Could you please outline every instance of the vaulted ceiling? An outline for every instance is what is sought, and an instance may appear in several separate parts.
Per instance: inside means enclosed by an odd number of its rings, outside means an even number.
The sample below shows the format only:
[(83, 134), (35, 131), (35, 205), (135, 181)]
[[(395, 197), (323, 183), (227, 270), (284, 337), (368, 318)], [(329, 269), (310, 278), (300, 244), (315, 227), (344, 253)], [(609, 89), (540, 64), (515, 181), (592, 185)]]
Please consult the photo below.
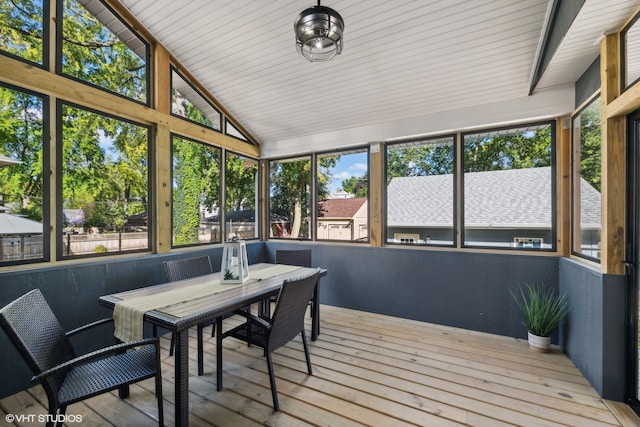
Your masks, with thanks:
[[(268, 2), (224, 0), (120, 0), (171, 54), (216, 97), (257, 140), (266, 156), (326, 149), (425, 133), (433, 133), (480, 124), (498, 123), (500, 114), (519, 108), (536, 116), (570, 113), (573, 106), (573, 87), (576, 80), (599, 55), (599, 36), (616, 30), (640, 2), (636, 0), (585, 0), (540, 78), (534, 80), (534, 69), (541, 54), (554, 0), (419, 0), (326, 0), (322, 4), (338, 11), (345, 21), (344, 52), (327, 63), (310, 63), (296, 53), (292, 22), (302, 10), (314, 4), (311, 0), (272, 0)], [(515, 115), (504, 120), (518, 120)]]

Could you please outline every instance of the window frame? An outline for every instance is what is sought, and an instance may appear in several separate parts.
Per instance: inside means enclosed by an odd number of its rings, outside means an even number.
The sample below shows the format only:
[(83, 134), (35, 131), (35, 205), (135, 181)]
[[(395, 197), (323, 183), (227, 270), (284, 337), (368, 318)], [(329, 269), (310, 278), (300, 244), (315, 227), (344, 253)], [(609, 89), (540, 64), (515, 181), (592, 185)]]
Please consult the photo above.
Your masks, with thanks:
[(224, 149), (224, 159), (223, 176), (221, 188), (222, 193), (221, 198), (223, 199), (221, 204), (224, 208), (224, 213), (223, 217), (224, 221), (223, 227), (223, 234), (225, 238), (228, 234), (226, 217), (227, 215), (226, 207), (227, 197), (227, 161), (229, 155), (240, 156), (238, 157), (249, 159), (256, 162), (257, 168), (256, 176), (257, 180), (255, 190), (255, 214), (254, 212), (255, 220), (255, 236), (249, 239), (243, 238), (242, 240), (252, 241), (259, 240), (261, 235), (261, 219), (260, 199), (261, 201), (260, 192), (261, 187), (260, 159), (256, 159), (246, 155), (240, 154), (230, 150)]
[[(460, 149), (461, 157), (459, 162), (460, 168), (460, 209), (459, 207), (460, 219), (459, 232), (460, 238), (460, 247), (466, 249), (474, 249), (504, 251), (523, 251), (537, 253), (548, 253), (557, 252), (557, 235), (558, 231), (557, 208), (557, 139), (556, 124), (555, 120), (541, 120), (543, 121), (523, 122), (497, 127), (480, 128), (460, 133)], [(481, 133), (488, 133), (497, 132), (531, 126), (531, 127), (548, 125), (551, 134), (550, 149), (551, 186), (549, 195), (551, 204), (550, 222), (551, 226), (550, 233), (551, 244), (549, 248), (544, 248), (479, 245), (470, 245), (465, 243), (466, 239), (465, 212), (465, 155), (465, 136)], [(536, 236), (523, 236), (518, 233), (517, 237), (538, 237)]]
[[(215, 132), (222, 133), (225, 119), (219, 108), (205, 96), (203, 94), (189, 79), (184, 76), (177, 67), (172, 64), (170, 66), (170, 86), (169, 103), (170, 101), (169, 110), (171, 115), (173, 116)], [(203, 100), (217, 112), (220, 118), (220, 129), (217, 129), (198, 122), (187, 117), (182, 116), (173, 112), (172, 103), (172, 93), (174, 86), (173, 74), (174, 72)]]
[[(384, 175), (383, 179), (384, 209), (384, 219), (383, 223), (384, 231), (384, 244), (391, 246), (399, 246), (408, 247), (415, 246), (420, 247), (453, 248), (457, 247), (458, 223), (458, 175), (458, 162), (459, 158), (458, 153), (459, 139), (457, 133), (449, 133), (417, 138), (412, 138), (390, 142), (386, 144), (384, 154)], [(395, 146), (410, 143), (417, 143), (425, 141), (442, 139), (445, 138), (451, 138), (453, 155), (452, 187), (452, 227), (451, 244), (435, 244), (430, 242), (418, 243), (398, 243), (389, 241), (388, 210), (388, 157), (389, 149)]]
[(0, 50), (0, 55), (2, 55), (19, 61), (32, 66), (35, 66), (46, 71), (49, 71), (50, 45), (49, 41), (50, 35), (50, 2), (49, 0), (42, 0), (43, 5), (42, 28), (43, 35), (42, 40), (43, 45), (42, 48), (42, 64), (31, 61), (19, 55), (14, 54), (1, 49)]
[(193, 247), (199, 247), (224, 243), (224, 237), (225, 233), (223, 219), (222, 215), (218, 214), (218, 226), (220, 234), (220, 240), (198, 243), (193, 243), (181, 245), (176, 245), (174, 235), (174, 190), (173, 186), (174, 176), (173, 160), (174, 152), (174, 138), (178, 138), (189, 141), (189, 142), (199, 144), (218, 150), (220, 166), (219, 179), (219, 189), (218, 200), (220, 204), (220, 209), (223, 210), (224, 178), (223, 180), (224, 169), (225, 169), (222, 163), (224, 158), (223, 148), (221, 148), (193, 138), (188, 137), (172, 132), (170, 135), (170, 159), (171, 205), (171, 249), (177, 249)]
[(130, 31), (145, 47), (145, 101), (131, 98), (109, 89), (65, 73), (63, 71), (63, 37), (64, 15), (64, 0), (57, 0), (56, 15), (58, 18), (56, 21), (56, 43), (55, 70), (56, 74), (63, 77), (92, 87), (135, 103), (149, 107), (151, 106), (151, 102), (154, 97), (151, 87), (151, 76), (152, 70), (151, 63), (151, 44), (134, 29), (125, 19), (103, 0), (97, 0), (109, 13)]
[[(152, 163), (152, 142), (155, 137), (152, 126), (114, 115), (109, 113), (61, 99), (56, 99), (56, 168), (58, 172), (55, 183), (57, 200), (56, 211), (56, 226), (58, 231), (55, 236), (56, 242), (56, 260), (72, 260), (141, 253), (153, 252), (153, 229), (155, 222), (152, 214), (155, 195), (153, 191), (152, 180), (155, 173), (155, 169)], [(106, 251), (102, 253), (92, 253), (76, 255), (64, 255), (64, 221), (63, 207), (64, 203), (63, 194), (63, 157), (64, 153), (63, 120), (62, 113), (64, 105), (86, 111), (90, 113), (107, 117), (111, 119), (129, 123), (147, 129), (147, 210), (148, 215), (147, 224), (147, 248), (122, 251)]]
[(42, 235), (42, 244), (43, 254), (42, 258), (37, 258), (22, 260), (9, 261), (0, 263), (0, 268), (9, 266), (33, 264), (37, 263), (50, 262), (51, 258), (50, 244), (51, 238), (51, 209), (50, 201), (51, 199), (51, 175), (47, 172), (51, 170), (50, 139), (50, 100), (49, 96), (41, 93), (14, 85), (8, 83), (0, 80), (0, 86), (6, 89), (25, 93), (29, 95), (38, 97), (42, 99), (42, 153), (43, 157), (42, 174), (43, 196), (42, 207), (43, 212), (42, 219), (43, 230)]
[[(575, 120), (599, 98), (601, 103), (601, 92), (599, 89), (587, 99), (580, 108), (573, 113), (570, 118), (570, 141), (571, 157), (570, 164), (571, 184), (570, 217), (570, 228), (569, 245), (571, 255), (600, 264), (601, 258), (590, 256), (575, 250), (574, 243), (576, 227), (582, 231), (582, 223), (579, 217), (576, 222), (575, 206), (577, 202), (576, 198), (575, 183), (576, 176), (582, 177), (580, 170), (576, 170), (583, 158), (576, 159), (575, 155), (574, 124)], [(602, 157), (602, 138), (600, 138), (600, 154)], [(601, 239), (602, 237), (602, 222), (600, 227)], [(600, 172), (602, 177), (602, 165), (600, 165)]]
[(340, 153), (349, 154), (354, 154), (354, 152), (363, 153), (366, 155), (367, 167), (367, 176), (370, 176), (370, 146), (357, 146), (336, 150), (329, 150), (315, 153), (312, 157), (312, 199), (311, 197), (312, 208), (310, 226), (310, 239), (322, 242), (343, 243), (370, 244), (371, 228), (371, 205), (370, 201), (371, 187), (370, 177), (367, 180), (367, 235), (365, 240), (347, 240), (324, 238), (319, 238), (317, 234), (319, 219), (318, 205), (320, 201), (318, 195), (318, 185), (319, 167), (318, 162), (320, 157), (327, 157), (334, 154), (340, 156)]
[[(315, 236), (313, 229), (315, 225), (313, 204), (315, 203), (315, 154), (305, 154), (296, 156), (266, 159), (267, 165), (267, 177), (266, 190), (267, 194), (263, 198), (267, 204), (267, 218), (265, 221), (268, 227), (268, 231), (265, 230), (265, 235), (269, 240), (290, 241), (313, 241)], [(296, 237), (298, 238), (271, 236), (271, 216), (272, 212), (271, 193), (271, 166), (272, 162), (284, 163), (282, 161), (294, 161), (308, 159), (310, 164), (309, 193), (309, 230), (308, 237)]]

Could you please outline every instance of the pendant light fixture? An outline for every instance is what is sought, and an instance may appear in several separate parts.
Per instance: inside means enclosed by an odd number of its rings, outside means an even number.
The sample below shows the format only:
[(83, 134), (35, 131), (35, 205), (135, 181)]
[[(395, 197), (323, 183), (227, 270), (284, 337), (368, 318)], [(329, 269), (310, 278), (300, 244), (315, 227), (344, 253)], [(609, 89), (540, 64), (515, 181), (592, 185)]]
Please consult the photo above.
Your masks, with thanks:
[(294, 28), (296, 39), (296, 49), (302, 56), (312, 62), (318, 62), (327, 61), (331, 59), (342, 52), (343, 46), (343, 40), (344, 22), (339, 13), (328, 7), (321, 6), (319, 0), (317, 6), (310, 7), (301, 12), (294, 22)]

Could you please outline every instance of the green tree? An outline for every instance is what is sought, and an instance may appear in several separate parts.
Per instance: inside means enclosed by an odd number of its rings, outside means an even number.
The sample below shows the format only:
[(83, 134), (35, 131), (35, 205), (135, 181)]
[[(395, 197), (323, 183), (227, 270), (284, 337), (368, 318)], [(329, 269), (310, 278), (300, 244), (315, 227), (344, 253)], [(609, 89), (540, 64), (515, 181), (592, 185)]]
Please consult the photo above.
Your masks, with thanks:
[(367, 197), (368, 189), (368, 176), (358, 177), (353, 176), (342, 181), (341, 185), (343, 191), (355, 195), (355, 197)]
[(599, 98), (594, 102), (581, 113), (579, 117), (580, 123), (580, 175), (584, 179), (596, 189), (601, 192), (601, 109), (600, 100)]
[(491, 134), (486, 136), (468, 137), (464, 139), (464, 172), (473, 172), (512, 169), (516, 169), (551, 166), (551, 131), (550, 126), (540, 129), (503, 135), (497, 134)]
[(0, 169), (0, 192), (4, 195), (5, 203), (14, 203), (21, 213), (26, 215), (35, 220), (42, 221), (43, 187), (43, 98), (0, 86), (0, 153), (22, 163)]
[(417, 146), (412, 146), (396, 148), (392, 146), (387, 152), (387, 184), (393, 177), (419, 176), (447, 174), (452, 174), (454, 165), (453, 158), (453, 144), (451, 140), (446, 142), (427, 143)]
[(62, 67), (63, 73), (135, 100), (145, 102), (147, 89), (146, 76), (147, 68), (144, 59), (140, 57), (76, 0), (64, 0), (64, 8), (62, 38)]
[(9, 53), (39, 64), (43, 64), (43, 2), (35, 0), (5, 0), (0, 3), (0, 49)]
[(228, 153), (226, 161), (226, 193), (225, 191), (226, 200), (225, 207), (227, 212), (252, 209), (255, 209), (255, 197), (257, 189), (256, 184), (256, 176), (258, 172), (258, 165), (257, 161), (245, 158), (234, 154)]
[(199, 228), (203, 207), (207, 207), (212, 211), (219, 207), (220, 181), (220, 150), (197, 142), (175, 137), (173, 145), (173, 178), (174, 182), (173, 201), (173, 222), (174, 244), (179, 245), (195, 244), (199, 243)]
[(310, 203), (311, 173), (311, 163), (309, 159), (286, 162), (280, 162), (272, 164), (270, 184), (271, 188), (271, 212), (284, 216), (290, 219), (290, 238), (296, 238), (309, 235), (309, 226), (308, 222)]

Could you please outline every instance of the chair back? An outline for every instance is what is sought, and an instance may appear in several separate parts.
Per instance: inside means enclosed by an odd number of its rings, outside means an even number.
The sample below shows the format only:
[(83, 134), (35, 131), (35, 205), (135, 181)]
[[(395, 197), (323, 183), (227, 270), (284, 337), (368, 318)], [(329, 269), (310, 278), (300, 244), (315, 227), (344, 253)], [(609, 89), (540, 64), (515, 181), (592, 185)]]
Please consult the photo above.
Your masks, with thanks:
[(284, 281), (278, 297), (271, 321), (272, 326), (269, 333), (268, 346), (268, 351), (273, 351), (284, 345), (300, 333), (304, 328), (304, 318), (309, 301), (313, 294), (316, 285), (320, 276), (320, 269), (316, 269), (314, 273), (301, 277)]
[(311, 249), (305, 249), (303, 250), (276, 250), (275, 260), (276, 264), (284, 264), (305, 267), (312, 267), (311, 258)]
[[(0, 310), (0, 325), (29, 366), (36, 375), (50, 368), (72, 359), (75, 357), (75, 352), (64, 330), (39, 289), (34, 289), (6, 306)], [(43, 384), (44, 388), (50, 387), (57, 391), (64, 378), (53, 378), (51, 384)]]
[(193, 258), (174, 260), (164, 261), (164, 266), (167, 278), (169, 282), (181, 280), (214, 273), (213, 272), (210, 261), (209, 256), (202, 256)]

